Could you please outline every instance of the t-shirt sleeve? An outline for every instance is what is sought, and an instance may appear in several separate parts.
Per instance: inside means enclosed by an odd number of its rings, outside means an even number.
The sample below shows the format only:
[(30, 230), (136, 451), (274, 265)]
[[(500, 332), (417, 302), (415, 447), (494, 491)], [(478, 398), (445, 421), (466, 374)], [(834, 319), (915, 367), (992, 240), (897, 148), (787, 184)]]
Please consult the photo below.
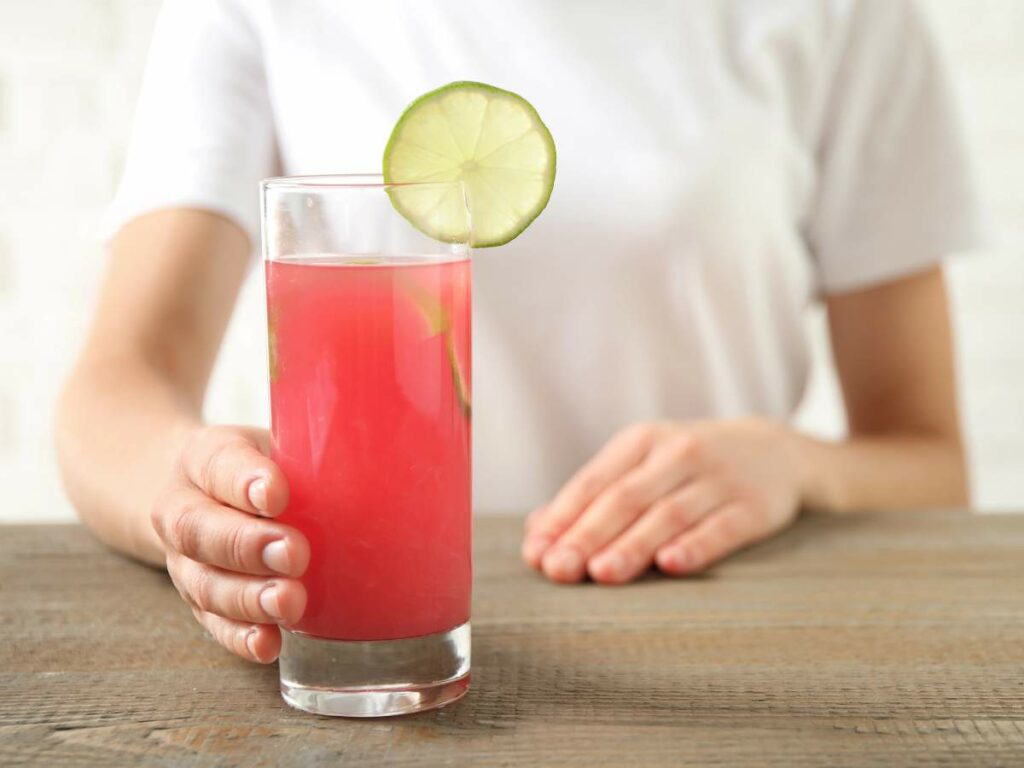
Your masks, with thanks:
[(255, 244), (259, 227), (258, 180), (274, 174), (276, 159), (274, 132), (258, 30), (245, 5), (237, 0), (166, 0), (158, 16), (121, 182), (102, 224), (102, 234), (109, 239), (124, 223), (141, 214), (162, 208), (181, 207), (208, 209), (223, 214), (241, 226)]
[(820, 288), (825, 292), (840, 292), (890, 280), (927, 268), (950, 254), (978, 246), (983, 240), (983, 228), (960, 119), (946, 70), (920, 9), (910, 0), (863, 0), (851, 3), (840, 56), (829, 93), (818, 151), (818, 184), (806, 234), (817, 268)]

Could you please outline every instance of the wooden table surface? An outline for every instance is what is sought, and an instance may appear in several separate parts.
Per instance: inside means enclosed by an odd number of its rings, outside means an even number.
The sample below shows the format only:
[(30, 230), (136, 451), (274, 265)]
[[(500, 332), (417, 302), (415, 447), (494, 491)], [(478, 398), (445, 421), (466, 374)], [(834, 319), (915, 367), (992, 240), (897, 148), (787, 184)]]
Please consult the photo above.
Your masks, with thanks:
[(128, 765), (727, 765), (1024, 765), (1024, 516), (972, 516), (961, 513), (891, 513), (840, 518), (810, 517), (773, 542), (743, 553), (704, 578), (671, 580), (653, 576), (626, 587), (553, 586), (519, 564), (519, 520), (481, 517), (477, 522), (472, 688), (467, 698), (447, 708), (402, 718), (356, 721), (316, 717), (288, 709), (278, 695), (276, 668), (247, 664), (228, 655), (202, 634), (165, 575), (108, 553), (77, 526), (0, 527), (0, 765)]

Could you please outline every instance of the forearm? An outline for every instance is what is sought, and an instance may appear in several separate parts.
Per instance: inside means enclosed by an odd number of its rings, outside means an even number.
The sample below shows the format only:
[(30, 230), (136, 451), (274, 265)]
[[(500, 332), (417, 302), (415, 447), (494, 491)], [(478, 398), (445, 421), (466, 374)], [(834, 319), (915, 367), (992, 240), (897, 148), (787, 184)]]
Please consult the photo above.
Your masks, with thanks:
[(108, 267), (90, 334), (78, 363), (62, 394), (57, 421), (57, 450), (67, 492), (83, 520), (109, 545), (133, 556), (162, 565), (164, 554), (149, 520), (154, 501), (164, 492), (185, 442), (199, 423), (206, 384), (248, 262), (249, 244), (246, 235), (231, 221), (208, 211), (170, 208), (141, 216), (125, 225), (112, 242)]
[(900, 434), (856, 436), (841, 442), (827, 442), (801, 435), (796, 436), (797, 450), (803, 474), (803, 506), (810, 509), (840, 512), (875, 509), (893, 509), (966, 506), (968, 499), (968, 485), (963, 452), (960, 441), (954, 435)]
[(70, 378), (62, 396), (57, 419), (57, 452), (67, 493), (83, 521), (108, 545), (127, 554), (155, 564), (163, 564), (163, 549), (150, 523), (150, 510), (164, 487), (187, 436), (200, 423), (198, 408), (179, 392), (167, 377), (140, 361), (83, 362)]

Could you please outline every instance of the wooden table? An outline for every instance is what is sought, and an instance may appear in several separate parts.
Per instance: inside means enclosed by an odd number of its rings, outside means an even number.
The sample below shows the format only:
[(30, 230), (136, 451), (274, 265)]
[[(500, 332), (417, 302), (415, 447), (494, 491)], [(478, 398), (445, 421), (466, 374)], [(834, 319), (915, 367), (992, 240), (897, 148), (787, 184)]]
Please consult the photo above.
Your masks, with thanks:
[(705, 578), (670, 580), (652, 576), (629, 587), (554, 586), (518, 562), (519, 520), (482, 517), (477, 524), (473, 681), (469, 697), (447, 709), (396, 719), (349, 721), (311, 716), (287, 709), (277, 693), (276, 668), (249, 665), (226, 654), (202, 633), (164, 575), (105, 552), (78, 526), (0, 527), (0, 765), (527, 765), (1024, 765), (1024, 516), (973, 516), (951, 513), (897, 513), (839, 518), (807, 517), (786, 535), (730, 561)]

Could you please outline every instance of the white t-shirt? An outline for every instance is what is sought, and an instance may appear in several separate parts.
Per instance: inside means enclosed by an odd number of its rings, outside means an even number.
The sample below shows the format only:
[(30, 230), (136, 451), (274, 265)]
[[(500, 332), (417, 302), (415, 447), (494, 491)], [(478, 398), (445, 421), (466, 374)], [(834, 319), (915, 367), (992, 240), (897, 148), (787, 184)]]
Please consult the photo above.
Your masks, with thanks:
[(258, 240), (258, 180), (269, 175), (376, 171), (394, 120), (415, 96), (453, 80), (481, 80), (519, 93), (536, 106), (558, 145), (558, 174), (549, 206), (524, 234), (507, 246), (477, 255), (474, 265), (474, 471), (477, 508), (523, 509), (545, 500), (616, 430), (638, 419), (791, 415), (805, 387), (809, 363), (802, 314), (817, 295), (878, 283), (930, 266), (949, 253), (975, 245), (977, 216), (958, 121), (933, 41), (914, 5), (900, 0), (714, 0), (682, 2), (603, 0), (518, 0), (507, 2), (384, 0), (169, 0), (160, 14), (122, 185), (108, 215), (108, 230), (145, 211), (168, 206), (204, 207), (223, 212)]

